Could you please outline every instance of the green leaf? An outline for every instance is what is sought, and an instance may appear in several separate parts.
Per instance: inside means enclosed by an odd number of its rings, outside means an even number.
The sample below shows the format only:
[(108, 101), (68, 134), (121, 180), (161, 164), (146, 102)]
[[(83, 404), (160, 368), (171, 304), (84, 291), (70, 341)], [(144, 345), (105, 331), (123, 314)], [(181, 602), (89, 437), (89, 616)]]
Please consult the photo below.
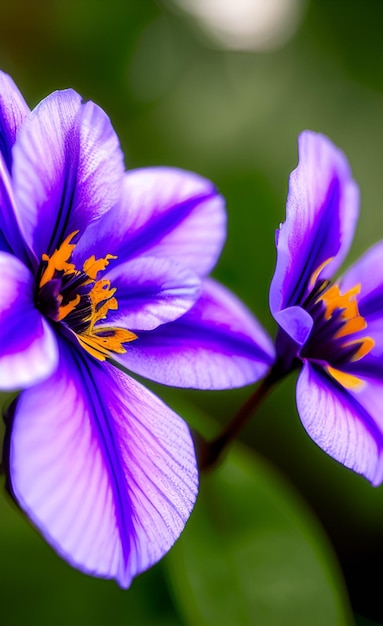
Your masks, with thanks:
[(34, 530), (22, 513), (5, 494), (0, 494), (0, 544), (1, 564), (0, 577), (1, 599), (1, 616), (0, 623), (5, 626), (29, 626), (33, 624), (40, 626), (128, 626), (183, 626), (168, 591), (166, 578), (161, 563), (136, 578), (128, 590), (121, 589), (114, 581), (92, 578), (72, 568), (54, 552)]
[(345, 591), (336, 560), (321, 529), (296, 493), (269, 467), (244, 449), (237, 446), (221, 466), (210, 474), (202, 476), (198, 502), (184, 533), (166, 560), (175, 595), (188, 626), (293, 626), (346, 626), (353, 623)]

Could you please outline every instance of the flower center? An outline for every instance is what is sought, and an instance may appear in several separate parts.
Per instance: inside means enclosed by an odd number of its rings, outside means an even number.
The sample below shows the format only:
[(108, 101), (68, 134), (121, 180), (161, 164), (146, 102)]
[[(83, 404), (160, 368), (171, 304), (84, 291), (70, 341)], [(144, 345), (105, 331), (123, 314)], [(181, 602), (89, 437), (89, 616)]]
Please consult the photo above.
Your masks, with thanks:
[(325, 363), (325, 369), (333, 378), (343, 386), (350, 389), (355, 389), (364, 384), (362, 380), (347, 371), (347, 365), (361, 359), (371, 351), (375, 344), (374, 340), (368, 336), (361, 336), (360, 332), (367, 328), (367, 322), (359, 313), (357, 297), (360, 292), (360, 283), (342, 294), (339, 287), (328, 280), (318, 280), (318, 276), (325, 265), (331, 261), (330, 259), (314, 272), (310, 285), (314, 288), (303, 305), (313, 318), (314, 324), (310, 337), (301, 352), (301, 356)]
[(138, 338), (135, 334), (128, 330), (102, 325), (102, 321), (106, 319), (109, 311), (118, 309), (118, 302), (115, 296), (116, 289), (111, 287), (109, 280), (97, 279), (98, 273), (104, 271), (110, 260), (117, 257), (108, 254), (105, 258), (97, 259), (93, 256), (86, 260), (83, 265), (82, 270), (78, 270), (71, 261), (71, 257), (76, 244), (70, 243), (79, 231), (75, 231), (69, 235), (51, 256), (43, 254), (36, 300), (37, 307), (48, 317), (54, 321), (62, 323), (75, 334), (77, 340), (83, 348), (100, 361), (104, 361), (112, 352), (121, 354), (127, 351), (123, 344)]

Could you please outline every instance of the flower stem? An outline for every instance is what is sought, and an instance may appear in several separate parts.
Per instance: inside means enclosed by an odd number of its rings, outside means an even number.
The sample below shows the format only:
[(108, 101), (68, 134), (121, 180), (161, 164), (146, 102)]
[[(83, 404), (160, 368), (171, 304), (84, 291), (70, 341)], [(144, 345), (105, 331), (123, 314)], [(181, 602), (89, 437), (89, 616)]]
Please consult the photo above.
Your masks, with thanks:
[(256, 390), (241, 407), (231, 421), (216, 438), (211, 441), (207, 441), (197, 434), (196, 446), (197, 450), (198, 462), (200, 471), (205, 471), (210, 469), (219, 462), (228, 445), (239, 433), (254, 412), (261, 404), (277, 381), (285, 376), (278, 367), (274, 366), (263, 380)]

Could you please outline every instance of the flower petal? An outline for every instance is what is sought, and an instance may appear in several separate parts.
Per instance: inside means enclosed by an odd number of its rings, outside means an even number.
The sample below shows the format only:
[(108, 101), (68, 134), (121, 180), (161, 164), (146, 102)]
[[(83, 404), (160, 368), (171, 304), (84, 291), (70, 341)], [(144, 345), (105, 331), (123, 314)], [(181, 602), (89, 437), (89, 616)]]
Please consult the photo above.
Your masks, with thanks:
[(366, 319), (367, 324), (367, 328), (359, 333), (360, 336), (371, 336), (375, 342), (375, 346), (371, 352), (371, 356), (383, 356), (383, 273), (376, 268), (383, 268), (383, 240), (372, 247), (350, 268), (347, 271), (341, 280), (341, 287), (344, 292), (359, 284), (362, 288), (358, 297), (358, 306), (360, 314)]
[(220, 389), (238, 387), (255, 382), (264, 375), (274, 360), (274, 351), (273, 346), (265, 331), (241, 302), (229, 291), (214, 281), (208, 279), (204, 282), (202, 295), (192, 309), (176, 321), (162, 326), (148, 333), (141, 333), (136, 341), (130, 343), (125, 354), (120, 356), (116, 360), (128, 369), (138, 374), (167, 385), (203, 389)]
[(52, 93), (39, 104), (22, 126), (16, 140), (13, 151), (14, 161), (13, 176), (18, 217), (25, 239), (38, 258), (44, 253), (51, 254), (63, 238), (77, 230), (83, 232), (87, 224), (108, 211), (119, 198), (123, 172), (122, 156), (116, 135), (106, 114), (92, 102), (82, 104), (80, 96), (72, 90)]
[(277, 311), (288, 307), (302, 304), (308, 292), (308, 287), (313, 274), (323, 265), (320, 278), (330, 278), (339, 267), (348, 251), (354, 233), (358, 212), (359, 193), (356, 185), (352, 178), (348, 163), (343, 153), (324, 136), (306, 130), (299, 136), (299, 165), (290, 176), (285, 223), (280, 228), (277, 238), (277, 263), (270, 290), (270, 307), (274, 316)]
[(2, 290), (2, 296), (0, 302), (0, 382), (1, 390), (15, 390), (35, 384), (50, 375), (57, 365), (58, 357), (57, 345), (53, 331), (49, 325), (34, 306), (34, 282), (33, 277), (28, 268), (15, 257), (4, 252), (0, 252), (0, 270)]
[(156, 167), (134, 170), (125, 174), (122, 205), (114, 208), (99, 224), (90, 227), (80, 243), (75, 253), (83, 260), (92, 253), (95, 244), (101, 257), (112, 251), (117, 255), (120, 262), (145, 254), (177, 260), (201, 276), (205, 275), (214, 267), (221, 251), (226, 235), (226, 216), (223, 200), (211, 182), (195, 174), (174, 168)]
[(0, 152), (3, 156), (8, 170), (11, 171), (12, 161), (12, 147), (15, 141), (17, 133), (30, 111), (24, 99), (11, 77), (0, 70)]
[[(11, 178), (5, 160), (0, 152), (0, 245), (0, 251), (12, 252), (22, 260), (28, 264), (28, 260), (27, 249), (23, 241), (17, 221), (16, 210)], [(33, 260), (33, 254), (31, 256)]]
[(111, 281), (111, 286), (116, 289), (116, 297), (118, 301), (118, 310), (109, 312), (107, 321), (108, 325), (119, 326), (132, 330), (151, 330), (162, 324), (178, 318), (191, 308), (200, 294), (200, 280), (191, 270), (187, 269), (170, 259), (147, 257), (143, 257), (118, 265), (104, 277)]
[(292, 306), (275, 313), (274, 317), (279, 326), (292, 338), (295, 343), (301, 346), (305, 343), (310, 333), (313, 326), (313, 320), (309, 313), (302, 308), (297, 306)]
[(106, 578), (116, 578), (122, 587), (128, 587), (133, 577), (159, 560), (172, 545), (183, 529), (195, 501), (197, 488), (197, 472), (193, 444), (187, 425), (157, 398), (139, 384), (109, 365), (96, 363), (71, 345), (60, 344), (60, 363), (57, 372), (47, 381), (22, 393), (16, 404), (10, 437), (8, 459), (11, 490), (19, 504), (55, 550), (73, 565), (87, 573)]
[(383, 431), (373, 418), (357, 399), (340, 386), (335, 383), (321, 370), (306, 362), (299, 377), (297, 385), (297, 407), (302, 422), (310, 437), (326, 452), (335, 459), (347, 467), (363, 475), (375, 485), (383, 481), (382, 463)]

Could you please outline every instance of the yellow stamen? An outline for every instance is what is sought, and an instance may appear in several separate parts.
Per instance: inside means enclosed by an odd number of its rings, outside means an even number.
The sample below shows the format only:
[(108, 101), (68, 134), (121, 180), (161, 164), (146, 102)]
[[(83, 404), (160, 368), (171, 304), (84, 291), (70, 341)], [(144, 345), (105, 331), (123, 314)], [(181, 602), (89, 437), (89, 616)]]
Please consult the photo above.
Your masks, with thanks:
[[(360, 284), (357, 284), (342, 295), (338, 285), (333, 285), (317, 298), (323, 301), (326, 307), (325, 315), (325, 319), (329, 320), (335, 311), (340, 311), (340, 319), (344, 321), (342, 325), (334, 335), (335, 340), (344, 337), (348, 337), (367, 328), (367, 321), (360, 315), (357, 302), (356, 297), (360, 292), (361, 288)], [(371, 351), (375, 344), (374, 340), (370, 337), (365, 337), (342, 344), (341, 348), (346, 348), (350, 346), (359, 344), (359, 348), (350, 360), (355, 361), (360, 359)], [(341, 384), (352, 389), (360, 383), (359, 379), (343, 373), (331, 367), (331, 375), (339, 381), (337, 382), (345, 381)]]
[(361, 389), (364, 385), (364, 381), (359, 378), (355, 376), (332, 367), (328, 365), (326, 367), (327, 372), (339, 383), (344, 387), (348, 389)]
[(96, 260), (94, 255), (93, 255), (83, 263), (83, 270), (92, 280), (96, 279), (98, 272), (104, 271), (108, 264), (110, 259), (116, 259), (117, 257), (113, 255), (107, 254), (105, 258), (101, 258)]
[(102, 302), (109, 299), (113, 296), (117, 289), (115, 288), (110, 289), (110, 281), (103, 279), (95, 282), (93, 287), (89, 294), (92, 303), (94, 307), (95, 307)]
[(368, 336), (360, 340), (356, 340), (343, 344), (343, 347), (348, 347), (359, 344), (359, 348), (352, 357), (350, 361), (358, 361), (371, 351), (375, 345), (374, 339)]
[(362, 316), (358, 315), (357, 317), (354, 317), (346, 321), (344, 324), (334, 336), (335, 338), (339, 338), (347, 336), (363, 330), (367, 327), (367, 323)]
[(61, 305), (59, 308), (58, 316), (56, 321), (60, 321), (64, 319), (70, 312), (74, 310), (74, 309), (80, 302), (81, 298), (79, 294), (77, 294), (74, 299), (65, 305)]
[[(316, 293), (317, 297), (316, 303), (323, 302), (325, 307), (324, 316), (325, 320), (330, 320), (336, 312), (335, 322), (340, 324), (340, 326), (333, 336), (334, 339), (349, 338), (367, 328), (367, 323), (364, 317), (360, 315), (357, 298), (361, 290), (361, 285), (357, 284), (353, 287), (344, 293), (341, 293), (339, 285), (335, 284), (330, 286), (329, 281), (325, 281), (319, 285), (318, 284)], [(361, 359), (371, 351), (375, 344), (375, 340), (368, 336), (354, 339), (350, 341), (339, 344), (339, 350), (355, 347), (355, 352), (349, 357), (349, 361), (357, 361)], [(344, 387), (348, 389), (359, 389), (364, 385), (363, 380), (353, 375), (331, 366), (327, 365), (325, 369), (331, 377)], [(310, 287), (315, 289), (317, 280), (322, 270), (332, 259), (332, 257), (319, 266), (312, 276), (310, 282)]]
[(66, 318), (78, 307), (81, 315), (81, 297), (88, 298), (88, 311), (90, 299), (90, 314), (82, 319), (82, 325), (87, 327), (81, 332), (75, 332), (76, 337), (81, 346), (94, 357), (101, 361), (107, 359), (111, 353), (124, 354), (126, 350), (123, 344), (133, 341), (138, 337), (131, 331), (120, 328), (95, 326), (100, 321), (106, 319), (109, 311), (118, 309), (118, 302), (114, 295), (117, 288), (111, 288), (110, 281), (104, 279), (96, 280), (98, 273), (104, 271), (111, 259), (117, 259), (115, 255), (107, 254), (104, 258), (96, 259), (94, 254), (84, 262), (82, 272), (76, 269), (75, 265), (69, 262), (75, 245), (70, 242), (79, 231), (75, 231), (66, 238), (60, 246), (50, 257), (44, 253), (42, 260), (46, 262), (46, 266), (42, 274), (40, 282), (40, 288), (46, 284), (59, 272), (61, 277), (73, 274), (78, 283), (77, 290), (87, 285), (91, 286), (87, 296), (79, 293), (74, 294), (69, 302), (62, 304), (63, 297), (60, 293), (57, 297), (58, 313), (56, 321), (61, 321)]
[[(100, 328), (94, 330), (91, 334), (87, 332), (76, 336), (82, 347), (99, 360), (103, 361), (110, 356), (110, 352), (121, 354), (125, 353), (126, 351), (122, 344), (136, 340), (138, 336), (127, 330), (119, 328)], [(100, 336), (100, 333), (105, 333), (105, 331), (112, 333), (114, 333), (107, 336)]]
[(320, 299), (325, 303), (326, 307), (325, 318), (330, 319), (335, 310), (342, 310), (341, 319), (350, 319), (359, 316), (358, 306), (355, 298), (360, 292), (360, 283), (342, 295), (338, 285), (333, 285), (321, 295)]
[(42, 274), (39, 285), (41, 288), (52, 279), (56, 271), (62, 271), (65, 273), (76, 273), (76, 269), (74, 264), (68, 263), (76, 244), (72, 244), (70, 243), (73, 238), (79, 231), (74, 231), (65, 239), (58, 249), (56, 249), (50, 257), (44, 253), (42, 256), (42, 260), (47, 262), (47, 266)]
[[(335, 340), (344, 337), (348, 337), (367, 328), (367, 323), (364, 317), (360, 315), (357, 302), (356, 297), (360, 292), (361, 288), (360, 284), (357, 284), (342, 295), (338, 285), (333, 285), (321, 294), (317, 301), (323, 301), (326, 307), (325, 315), (325, 319), (329, 320), (335, 311), (340, 311), (340, 318), (344, 323), (334, 335)], [(364, 337), (341, 345), (344, 348), (354, 344), (360, 344), (360, 347), (352, 358), (353, 361), (358, 360), (370, 352), (375, 344), (374, 340), (370, 337)]]
[(315, 270), (311, 276), (310, 280), (309, 285), (311, 291), (314, 287), (319, 276), (322, 271), (334, 258), (335, 257), (331, 257), (326, 260)]

